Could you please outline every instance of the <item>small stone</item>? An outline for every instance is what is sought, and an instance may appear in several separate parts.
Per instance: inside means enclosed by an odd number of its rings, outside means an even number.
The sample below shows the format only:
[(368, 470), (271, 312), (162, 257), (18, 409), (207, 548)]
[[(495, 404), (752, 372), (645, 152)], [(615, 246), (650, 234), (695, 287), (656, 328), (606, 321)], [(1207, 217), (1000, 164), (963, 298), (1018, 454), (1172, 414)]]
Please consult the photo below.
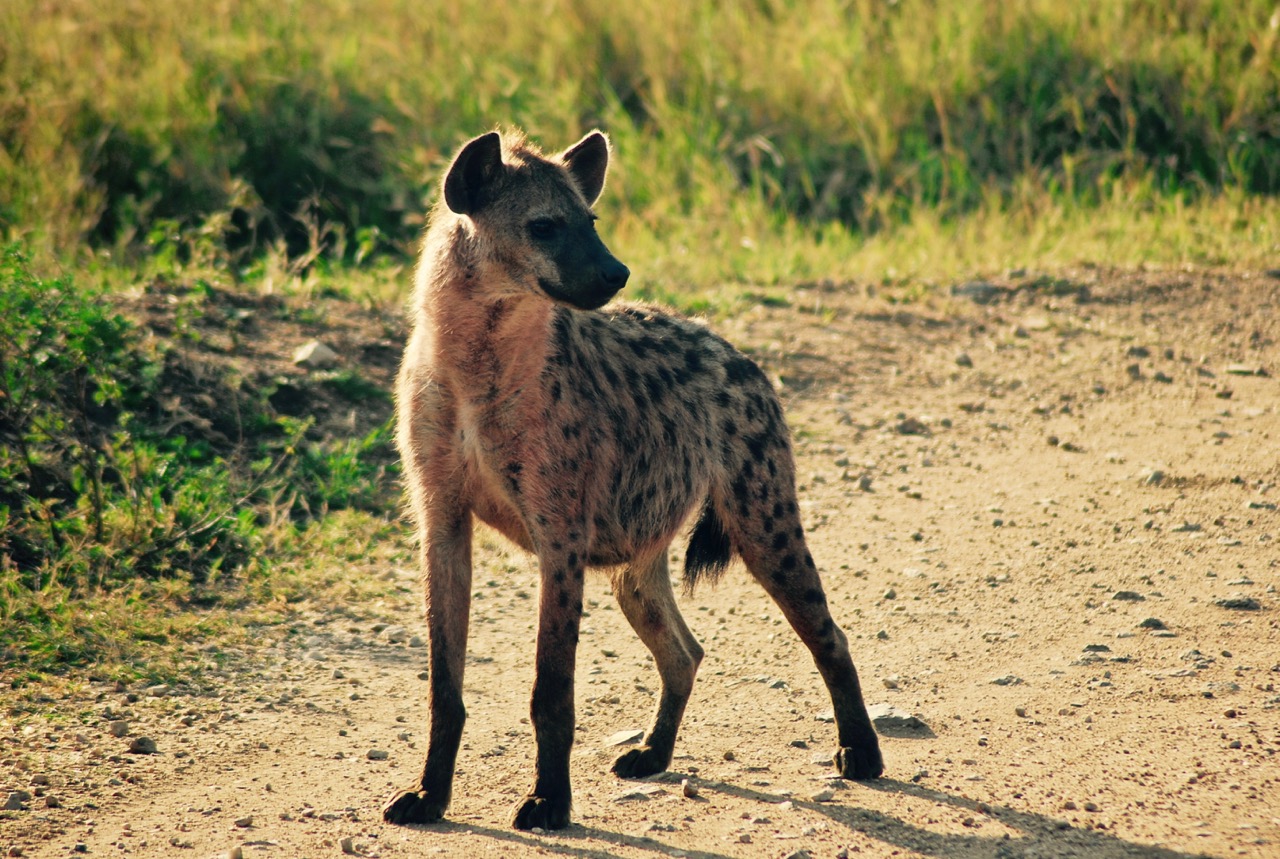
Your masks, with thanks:
[(3, 810), (21, 811), (26, 809), (25, 803), (30, 801), (32, 797), (30, 792), (23, 790), (14, 790), (9, 795), (3, 807)]
[(1154, 617), (1147, 617), (1137, 625), (1141, 628), (1153, 630), (1162, 630), (1167, 629), (1166, 623)]
[(340, 847), (343, 853), (347, 855), (361, 855), (362, 851), (357, 848), (355, 841), (353, 837), (348, 836), (340, 839)]
[(1227, 609), (1234, 610), (1255, 611), (1261, 608), (1260, 602), (1253, 597), (1237, 594), (1230, 597), (1214, 600), (1214, 605)]
[(834, 755), (830, 752), (816, 752), (811, 758), (811, 763), (818, 766), (828, 767), (834, 765)]
[(1095, 812), (1099, 810), (1099, 806), (1097, 806), (1094, 802), (1088, 801), (1083, 804), (1084, 810), (1088, 812)]
[(224, 852), (223, 855), (224, 859), (243, 859), (243, 849), (239, 846), (233, 846)]
[(612, 801), (619, 802), (624, 802), (640, 800), (648, 800), (654, 797), (666, 795), (667, 791), (660, 784), (643, 784), (631, 788), (615, 796)]
[(699, 789), (688, 779), (682, 779), (681, 784), (681, 791), (683, 796), (687, 798), (698, 798), (699, 794)]
[(1015, 714), (1019, 717), (1024, 719), (1027, 715), (1027, 711), (1025, 707), (1018, 706), (1020, 707), (1015, 707)]
[(156, 743), (152, 738), (141, 736), (134, 739), (130, 745), (128, 751), (134, 754), (156, 754), (158, 750)]
[(928, 732), (928, 726), (919, 717), (898, 709), (887, 703), (870, 705), (867, 710), (874, 726), (881, 732)]
[(62, 804), (60, 800), (56, 795), (49, 794), (44, 797), (46, 808), (61, 808)]
[(300, 347), (294, 354), (292, 358), (292, 363), (309, 369), (324, 369), (336, 366), (339, 361), (339, 355), (332, 349), (318, 340), (312, 340)]
[(886, 600), (892, 600), (896, 599), (897, 594), (895, 589), (890, 588), (884, 592), (883, 597)]
[(382, 632), (382, 637), (389, 643), (394, 644), (404, 642), (410, 637), (407, 628), (400, 626), (388, 626)]
[(723, 760), (730, 762), (736, 760), (736, 754), (731, 750), (726, 750), (723, 755)]
[(254, 818), (251, 814), (237, 819), (234, 821), (234, 825), (239, 828), (247, 828), (252, 827)]
[(828, 789), (824, 789), (813, 793), (812, 798), (813, 802), (823, 803), (830, 802), (835, 796), (834, 792)]
[(373, 761), (381, 761), (389, 759), (389, 753), (387, 750), (377, 749), (369, 749), (366, 754), (367, 759)]
[(1010, 674), (994, 678), (990, 682), (992, 685), (1005, 686), (1019, 685), (1023, 683), (1023, 680), (1015, 675)]
[(609, 736), (604, 742), (604, 746), (609, 747), (637, 743), (643, 738), (645, 732), (641, 729), (619, 731)]
[(113, 720), (108, 725), (108, 731), (113, 737), (121, 738), (127, 735), (129, 731), (128, 723), (124, 720)]
[(918, 419), (913, 417), (909, 417), (897, 423), (895, 430), (902, 435), (918, 435), (922, 436), (930, 434), (927, 425)]
[(877, 640), (888, 640), (889, 636), (888, 631), (881, 629), (883, 630), (878, 631), (876, 635)]
[(969, 368), (973, 367), (973, 360), (967, 353), (961, 352), (955, 357), (955, 362), (959, 367)]
[(1112, 599), (1115, 601), (1145, 601), (1145, 597), (1138, 592), (1126, 590), (1114, 592)]

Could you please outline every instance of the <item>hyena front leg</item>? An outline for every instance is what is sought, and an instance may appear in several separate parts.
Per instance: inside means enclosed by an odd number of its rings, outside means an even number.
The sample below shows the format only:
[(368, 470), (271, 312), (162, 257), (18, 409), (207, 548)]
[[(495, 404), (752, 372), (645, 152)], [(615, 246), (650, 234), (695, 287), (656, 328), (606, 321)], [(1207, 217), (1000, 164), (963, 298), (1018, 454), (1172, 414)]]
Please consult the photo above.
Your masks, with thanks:
[(435, 822), (441, 819), (449, 803), (456, 760), (466, 715), (462, 697), (462, 688), (468, 630), (471, 583), (471, 513), (462, 507), (455, 509), (435, 509), (430, 512), (422, 530), (421, 560), (425, 582), (429, 644), (429, 695), (430, 727), (427, 757), (418, 788), (395, 795), (384, 808), (383, 815), (387, 822), (398, 824)]
[(614, 584), (615, 595), (627, 619), (654, 657), (662, 682), (662, 691), (654, 724), (643, 746), (628, 751), (615, 761), (612, 771), (623, 778), (638, 778), (665, 771), (671, 761), (675, 739), (704, 652), (683, 620), (676, 603), (670, 581), (665, 547), (652, 561), (627, 568)]
[(537, 749), (535, 780), (532, 790), (517, 807), (513, 823), (517, 829), (554, 829), (568, 826), (571, 801), (569, 763), (575, 728), (574, 695), (574, 672), (582, 609), (585, 550), (583, 546), (546, 553), (539, 552), (540, 574), (539, 615), (535, 662), (535, 679), (531, 705), (531, 716)]

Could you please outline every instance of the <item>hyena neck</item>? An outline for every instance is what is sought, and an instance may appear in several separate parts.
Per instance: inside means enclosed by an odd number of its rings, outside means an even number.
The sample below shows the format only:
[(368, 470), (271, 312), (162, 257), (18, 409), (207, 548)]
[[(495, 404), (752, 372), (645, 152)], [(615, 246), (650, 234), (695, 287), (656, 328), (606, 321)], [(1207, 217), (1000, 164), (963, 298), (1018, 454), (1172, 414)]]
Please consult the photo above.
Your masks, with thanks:
[[(467, 244), (462, 229), (450, 236), (455, 240), (432, 247), (430, 239), (419, 275), (417, 324), (430, 333), (431, 359), (440, 375), (450, 380), (451, 387), (467, 398), (479, 401), (507, 400), (535, 382), (545, 368), (547, 333), (555, 309), (549, 300), (518, 291), (505, 282), (499, 266), (481, 259)], [(428, 257), (433, 251), (443, 256)]]

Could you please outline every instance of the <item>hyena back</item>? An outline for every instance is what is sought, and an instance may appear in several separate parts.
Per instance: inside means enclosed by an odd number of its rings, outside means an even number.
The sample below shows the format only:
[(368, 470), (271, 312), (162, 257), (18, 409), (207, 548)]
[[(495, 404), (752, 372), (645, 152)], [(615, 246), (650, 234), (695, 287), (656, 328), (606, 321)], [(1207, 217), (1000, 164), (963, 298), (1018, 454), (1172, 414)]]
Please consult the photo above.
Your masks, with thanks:
[(623, 613), (655, 658), (663, 685), (656, 720), (643, 745), (620, 756), (612, 769), (622, 777), (639, 777), (665, 771), (703, 651), (678, 612), (667, 569), (668, 547), (685, 521), (697, 515), (686, 555), (686, 583), (721, 572), (735, 552), (778, 605), (810, 651), (833, 700), (838, 732), (837, 768), (845, 778), (875, 779), (884, 767), (844, 635), (833, 621), (800, 521), (789, 438), (778, 399), (760, 368), (702, 325), (654, 308), (620, 303), (600, 311), (630, 275), (597, 237), (591, 206), (603, 188), (610, 150), (606, 136), (595, 131), (558, 156), (545, 156), (517, 134), (476, 137), (458, 152), (443, 182), (443, 202), (433, 213), (417, 272), (412, 334), (397, 384), (398, 438), (420, 544), (430, 650), (430, 735), (424, 771), (416, 788), (393, 797), (383, 812), (390, 823), (438, 821), (448, 805), (465, 712), (461, 694), (471, 588), (471, 529), (474, 515), (537, 556), (540, 569), (539, 615), (531, 712), (537, 748), (534, 785), (515, 812), (515, 827), (559, 828), (569, 824), (569, 757), (574, 734), (574, 668), (586, 567), (608, 568)]

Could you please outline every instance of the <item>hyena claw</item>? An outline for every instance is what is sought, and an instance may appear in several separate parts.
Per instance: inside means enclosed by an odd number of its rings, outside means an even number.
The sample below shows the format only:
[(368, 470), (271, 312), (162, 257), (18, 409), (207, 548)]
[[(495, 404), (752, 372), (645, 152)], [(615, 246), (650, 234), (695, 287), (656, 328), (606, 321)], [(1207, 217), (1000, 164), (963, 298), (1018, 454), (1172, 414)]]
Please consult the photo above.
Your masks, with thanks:
[(612, 767), (612, 772), (622, 778), (633, 779), (645, 777), (666, 771), (670, 763), (670, 753), (664, 755), (660, 752), (648, 746), (630, 750), (617, 758)]
[(438, 822), (444, 817), (445, 804), (431, 799), (422, 791), (404, 791), (396, 794), (387, 802), (383, 809), (383, 819), (388, 823), (400, 825), (407, 824), (426, 824)]
[(570, 812), (570, 801), (568, 797), (554, 799), (528, 795), (518, 806), (513, 818), (513, 826), (518, 829), (527, 831), (537, 827), (546, 830), (561, 829), (569, 826)]
[(834, 760), (839, 775), (845, 779), (858, 780), (872, 780), (881, 776), (884, 769), (881, 753), (876, 744), (857, 748), (843, 747), (837, 749)]

